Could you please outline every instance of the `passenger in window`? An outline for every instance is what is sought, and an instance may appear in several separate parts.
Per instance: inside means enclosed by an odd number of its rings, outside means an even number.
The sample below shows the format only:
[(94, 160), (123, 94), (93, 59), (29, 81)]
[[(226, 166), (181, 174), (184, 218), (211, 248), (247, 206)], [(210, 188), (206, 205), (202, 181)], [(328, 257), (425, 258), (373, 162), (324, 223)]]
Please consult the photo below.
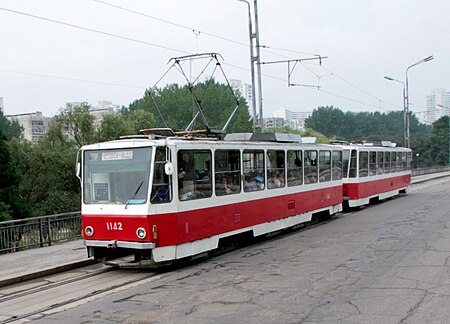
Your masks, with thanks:
[(169, 201), (169, 191), (167, 186), (165, 185), (161, 185), (156, 188), (157, 189), (154, 188), (152, 195), (151, 201), (152, 203), (165, 202)]
[(216, 186), (216, 195), (220, 196), (229, 194), (233, 193), (234, 189), (233, 191), (232, 186), (229, 179), (225, 176), (224, 176), (220, 182), (220, 179)]
[(183, 180), (186, 174), (186, 173), (183, 168), (180, 168), (179, 170), (178, 177), (179, 189), (182, 189), (183, 187)]
[(258, 189), (256, 183), (256, 181), (254, 177), (249, 177), (245, 182), (245, 191), (253, 191)]
[(264, 189), (264, 178), (260, 175), (259, 175), (255, 177), (256, 182), (256, 186), (257, 190), (261, 190)]
[(275, 188), (279, 188), (283, 186), (284, 186), (284, 178), (283, 180), (279, 173), (274, 172), (269, 182), (268, 187), (270, 189)]

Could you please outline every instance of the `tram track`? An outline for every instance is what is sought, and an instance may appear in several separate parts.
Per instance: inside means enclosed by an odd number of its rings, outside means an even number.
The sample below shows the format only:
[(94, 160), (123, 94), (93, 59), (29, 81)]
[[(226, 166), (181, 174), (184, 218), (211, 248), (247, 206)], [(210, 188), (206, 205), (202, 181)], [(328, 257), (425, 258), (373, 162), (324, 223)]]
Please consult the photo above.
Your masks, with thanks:
[[(45, 277), (25, 283), (13, 285), (0, 289), (0, 323), (20, 323), (35, 319), (40, 318), (46, 315), (66, 310), (99, 298), (103, 296), (117, 291), (131, 288), (142, 283), (154, 280), (161, 276), (157, 273), (153, 272), (140, 272), (119, 270), (112, 267), (104, 267), (84, 274), (75, 276), (71, 278), (62, 278), (65, 276), (57, 275)], [(64, 275), (69, 276), (70, 272)]]
[[(113, 293), (138, 286), (179, 272), (197, 262), (187, 262), (181, 268), (177, 266), (170, 268), (164, 272), (158, 272), (146, 270), (118, 269), (118, 267), (93, 265), (59, 273), (0, 288), (0, 323), (22, 323), (66, 310)], [(309, 222), (306, 224), (298, 225), (294, 228), (258, 238), (217, 251), (208, 257), (212, 259), (224, 254), (244, 248), (256, 248), (262, 244), (291, 235), (301, 233), (305, 230), (311, 229), (357, 213), (361, 209), (355, 209), (344, 213), (339, 213), (326, 220)], [(412, 185), (410, 192), (420, 191), (432, 184), (422, 184)], [(448, 181), (448, 179), (439, 179), (438, 183)], [(369, 205), (363, 209), (374, 207)]]

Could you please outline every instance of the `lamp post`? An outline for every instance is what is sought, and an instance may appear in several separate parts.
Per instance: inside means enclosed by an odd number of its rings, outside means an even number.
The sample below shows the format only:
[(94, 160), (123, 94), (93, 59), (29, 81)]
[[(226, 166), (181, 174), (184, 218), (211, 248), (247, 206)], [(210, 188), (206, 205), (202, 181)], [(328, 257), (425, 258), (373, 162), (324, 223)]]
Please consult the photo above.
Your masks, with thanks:
[(447, 109), (448, 125), (449, 130), (448, 131), (448, 137), (449, 145), (448, 150), (449, 158), (448, 163), (450, 166), (450, 107), (446, 107), (440, 104), (435, 104), (438, 106), (442, 108), (446, 108)]
[(397, 82), (402, 84), (403, 88), (403, 108), (404, 112), (403, 114), (404, 120), (403, 133), (404, 143), (404, 147), (407, 147), (408, 143), (407, 142), (407, 118), (406, 99), (405, 86), (405, 82), (386, 76), (384, 78), (388, 80)]
[(254, 62), (255, 60), (253, 49), (253, 39), (254, 37), (252, 23), (251, 11), (251, 7), (249, 2), (245, 0), (236, 0), (242, 2), (243, 2), (247, 4), (248, 12), (249, 32), (250, 52), (251, 74), (252, 94), (252, 102), (253, 124), (253, 133), (256, 133), (256, 126), (257, 120), (256, 116), (256, 111), (255, 80)]
[(416, 162), (417, 160), (416, 165), (416, 169), (420, 168), (419, 167), (419, 158), (420, 154), (418, 153), (416, 153)]
[(405, 72), (406, 77), (405, 90), (406, 111), (407, 116), (406, 114), (407, 134), (406, 133), (407, 140), (407, 147), (410, 148), (411, 141), (410, 140), (410, 115), (409, 100), (408, 79), (408, 73), (409, 69), (419, 64), (431, 61), (434, 57), (431, 55), (419, 61), (409, 66), (408, 66)]

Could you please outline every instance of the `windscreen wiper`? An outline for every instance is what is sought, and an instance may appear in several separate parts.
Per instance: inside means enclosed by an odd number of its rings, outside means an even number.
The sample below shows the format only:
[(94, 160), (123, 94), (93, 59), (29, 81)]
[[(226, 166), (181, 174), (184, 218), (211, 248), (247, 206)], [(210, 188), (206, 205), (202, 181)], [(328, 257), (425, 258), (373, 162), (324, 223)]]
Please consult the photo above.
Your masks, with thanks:
[(142, 180), (138, 187), (137, 188), (133, 196), (128, 200), (127, 201), (125, 207), (126, 210), (128, 206), (133, 199), (134, 201), (134, 199), (142, 186), (144, 181)]

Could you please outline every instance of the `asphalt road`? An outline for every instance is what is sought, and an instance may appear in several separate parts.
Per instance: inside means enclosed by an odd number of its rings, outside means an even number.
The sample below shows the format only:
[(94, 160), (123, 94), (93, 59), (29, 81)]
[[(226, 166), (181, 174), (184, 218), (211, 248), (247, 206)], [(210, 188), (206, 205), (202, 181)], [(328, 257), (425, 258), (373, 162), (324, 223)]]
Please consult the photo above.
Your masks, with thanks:
[(156, 276), (126, 289), (113, 290), (92, 301), (67, 306), (67, 310), (48, 314), (36, 323), (241, 323), (249, 322), (266, 323), (449, 323), (450, 316), (450, 180), (445, 178), (414, 186), (409, 194), (353, 213), (340, 215), (328, 223), (228, 253), (190, 267)]

